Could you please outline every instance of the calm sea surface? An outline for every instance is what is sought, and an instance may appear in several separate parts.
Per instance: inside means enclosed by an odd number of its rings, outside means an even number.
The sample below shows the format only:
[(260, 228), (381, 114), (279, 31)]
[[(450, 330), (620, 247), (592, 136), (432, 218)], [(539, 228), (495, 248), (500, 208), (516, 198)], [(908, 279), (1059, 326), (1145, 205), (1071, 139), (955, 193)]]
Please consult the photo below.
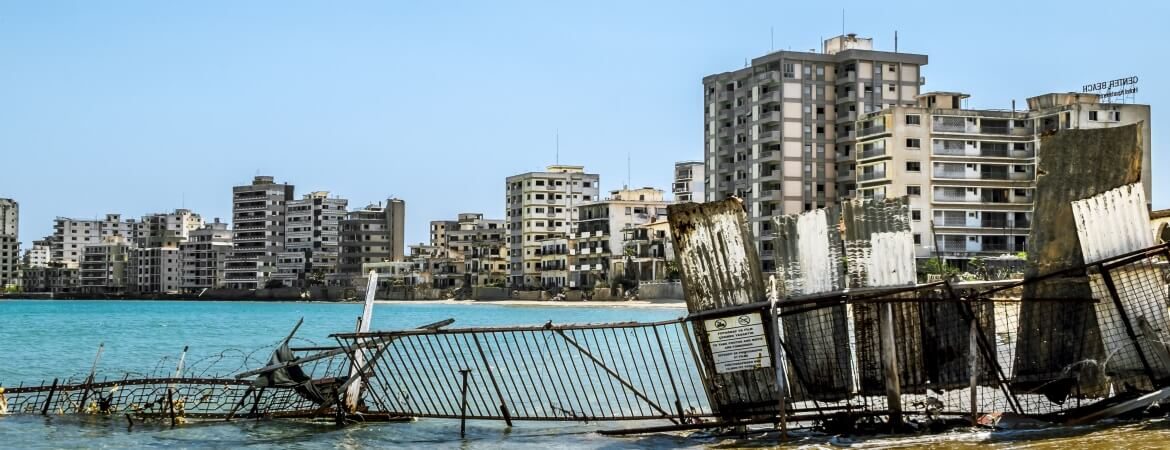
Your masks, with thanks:
[[(187, 365), (226, 375), (233, 374), (238, 357), (271, 345), (283, 337), (301, 316), (306, 321), (297, 334), (297, 345), (330, 344), (329, 333), (351, 330), (362, 307), (358, 304), (269, 302), (38, 301), (0, 300), (0, 386), (37, 383), (57, 377), (85, 377), (100, 342), (106, 346), (97, 372), (114, 378), (129, 373), (145, 376), (172, 373), (183, 346), (189, 346)], [(594, 430), (622, 426), (610, 424), (554, 424), (521, 422), (509, 431), (495, 422), (469, 422), (467, 439), (460, 439), (458, 421), (426, 419), (411, 423), (357, 425), (341, 428), (330, 425), (292, 421), (245, 421), (188, 424), (176, 428), (138, 425), (128, 430), (124, 420), (101, 417), (0, 416), (0, 448), (289, 448), (591, 448), (768, 447), (775, 441), (716, 440), (693, 434), (666, 434), (632, 438), (613, 438), (597, 435)], [(834, 438), (797, 438), (790, 445), (809, 447), (909, 447), (932, 448), (978, 447), (1025, 448), (1170, 448), (1170, 422), (1150, 421), (1136, 424), (1046, 432), (994, 434), (983, 432), (952, 433), (941, 437), (853, 440)], [(553, 307), (480, 304), (383, 304), (375, 307), (373, 329), (407, 329), (452, 317), (456, 327), (491, 325), (533, 325), (547, 323), (587, 323), (676, 319), (686, 311), (676, 308)], [(263, 360), (268, 356), (262, 351), (253, 357)]]

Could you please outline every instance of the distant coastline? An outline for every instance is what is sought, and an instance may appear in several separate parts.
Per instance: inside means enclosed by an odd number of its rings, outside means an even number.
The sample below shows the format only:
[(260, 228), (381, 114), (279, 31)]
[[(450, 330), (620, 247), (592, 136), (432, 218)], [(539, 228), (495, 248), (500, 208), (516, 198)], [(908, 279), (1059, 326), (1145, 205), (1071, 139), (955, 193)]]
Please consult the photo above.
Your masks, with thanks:
[[(509, 299), (467, 299), (463, 300), (447, 299), (422, 299), (412, 300), (390, 299), (375, 299), (376, 304), (410, 304), (475, 305), (575, 307), (585, 307), (590, 306), (605, 307), (654, 308), (686, 308), (684, 299), (618, 300), (588, 301), (579, 300), (571, 301)], [(74, 300), (97, 301), (202, 301), (229, 302), (294, 302), (317, 303), (361, 303), (360, 299), (340, 299), (330, 300), (299, 298), (227, 298), (201, 297), (190, 295), (145, 295), (123, 296), (103, 296), (72, 294), (59, 294), (55, 296), (18, 294), (0, 294), (0, 304), (6, 300), (53, 300), (70, 301)]]

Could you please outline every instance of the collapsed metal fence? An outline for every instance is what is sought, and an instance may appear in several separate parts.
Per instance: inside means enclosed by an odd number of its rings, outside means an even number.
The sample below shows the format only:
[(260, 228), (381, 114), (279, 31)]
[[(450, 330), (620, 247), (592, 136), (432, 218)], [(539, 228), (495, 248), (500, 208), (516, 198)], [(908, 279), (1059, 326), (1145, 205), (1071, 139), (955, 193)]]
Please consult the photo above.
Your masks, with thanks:
[(353, 333), (334, 335), (342, 347), (361, 353), (368, 384), (365, 397), (367, 407), (388, 413), (421, 417), (515, 420), (566, 420), (577, 421), (665, 419), (680, 423), (711, 414), (688, 323), (680, 319), (666, 322), (593, 325), (546, 325), (542, 327), (519, 327)]

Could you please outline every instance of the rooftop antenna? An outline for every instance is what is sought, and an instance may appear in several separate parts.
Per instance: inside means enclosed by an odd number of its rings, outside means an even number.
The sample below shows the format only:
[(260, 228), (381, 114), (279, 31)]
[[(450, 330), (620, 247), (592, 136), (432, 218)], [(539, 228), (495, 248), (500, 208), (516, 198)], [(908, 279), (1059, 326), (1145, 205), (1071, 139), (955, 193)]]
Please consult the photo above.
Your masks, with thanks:
[(626, 188), (628, 189), (631, 184), (631, 159), (630, 152), (627, 152), (627, 181)]
[(556, 145), (555, 143), (556, 151), (556, 156), (555, 161), (558, 166), (559, 164), (559, 129), (560, 128), (556, 129)]
[(842, 17), (841, 22), (842, 28), (841, 35), (844, 36), (845, 34), (845, 10), (843, 7), (842, 12)]
[(895, 30), (894, 41), (894, 53), (897, 53), (898, 51), (898, 34), (897, 30)]
[(771, 27), (770, 28), (770, 51), (774, 51), (774, 26), (773, 26)]

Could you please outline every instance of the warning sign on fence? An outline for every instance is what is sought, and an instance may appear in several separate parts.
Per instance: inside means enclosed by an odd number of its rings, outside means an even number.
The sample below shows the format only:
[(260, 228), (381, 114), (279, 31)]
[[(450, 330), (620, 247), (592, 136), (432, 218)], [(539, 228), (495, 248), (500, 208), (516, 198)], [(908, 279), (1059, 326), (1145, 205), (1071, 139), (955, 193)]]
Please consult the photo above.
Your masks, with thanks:
[(760, 312), (705, 320), (704, 322), (717, 373), (726, 373), (763, 367), (770, 367), (771, 360)]

